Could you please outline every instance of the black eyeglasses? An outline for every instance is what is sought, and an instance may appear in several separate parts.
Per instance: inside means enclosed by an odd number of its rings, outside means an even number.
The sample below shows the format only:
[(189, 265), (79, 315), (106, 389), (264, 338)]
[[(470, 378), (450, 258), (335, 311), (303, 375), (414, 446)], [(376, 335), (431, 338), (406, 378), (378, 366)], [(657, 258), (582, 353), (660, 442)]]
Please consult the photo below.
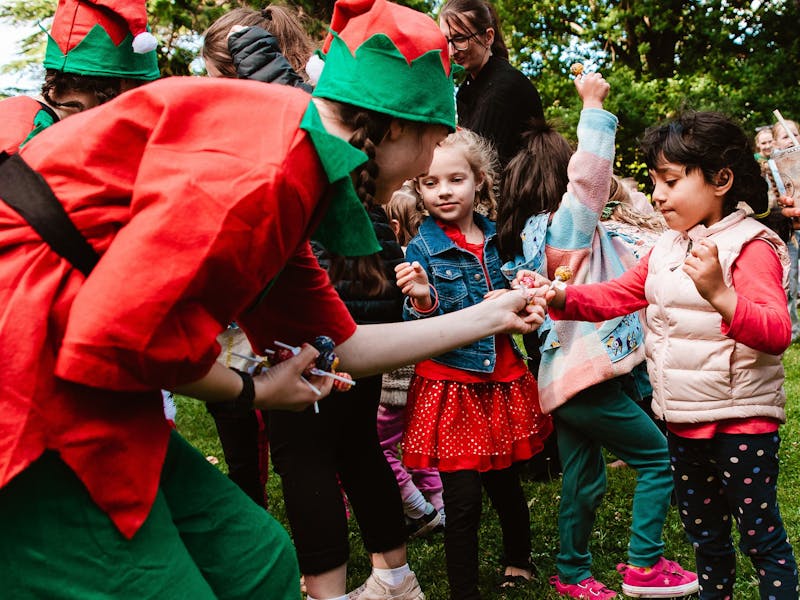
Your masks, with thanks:
[(447, 43), (453, 47), (457, 51), (462, 51), (466, 50), (469, 46), (471, 40), (477, 36), (485, 33), (486, 30), (478, 32), (470, 33), (469, 35), (459, 34), (452, 37), (446, 38)]

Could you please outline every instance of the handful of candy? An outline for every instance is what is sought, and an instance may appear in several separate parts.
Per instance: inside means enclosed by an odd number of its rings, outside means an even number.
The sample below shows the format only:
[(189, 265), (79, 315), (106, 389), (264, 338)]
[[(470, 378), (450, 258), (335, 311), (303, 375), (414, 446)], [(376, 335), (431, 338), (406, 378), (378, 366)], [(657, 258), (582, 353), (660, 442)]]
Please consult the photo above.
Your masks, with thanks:
[[(334, 389), (341, 392), (349, 390), (355, 383), (348, 373), (335, 371), (340, 361), (333, 351), (335, 346), (333, 340), (327, 336), (318, 336), (311, 344), (319, 351), (319, 355), (315, 361), (304, 370), (304, 375), (313, 375), (329, 377), (334, 379)], [(272, 354), (271, 363), (276, 364), (300, 353), (300, 348), (288, 345), (276, 340), (275, 344), (279, 349)]]

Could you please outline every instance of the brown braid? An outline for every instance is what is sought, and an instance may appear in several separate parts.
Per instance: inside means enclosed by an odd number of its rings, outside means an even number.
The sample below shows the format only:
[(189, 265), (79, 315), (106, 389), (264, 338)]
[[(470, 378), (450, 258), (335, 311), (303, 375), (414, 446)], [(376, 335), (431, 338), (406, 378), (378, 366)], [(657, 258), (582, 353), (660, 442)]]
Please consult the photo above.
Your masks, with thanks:
[[(351, 145), (361, 150), (367, 155), (368, 159), (355, 174), (355, 190), (367, 211), (375, 206), (376, 180), (379, 174), (379, 169), (375, 158), (376, 148), (388, 133), (393, 117), (384, 114), (342, 103), (337, 103), (339, 117), (344, 125), (354, 131), (349, 140)], [(351, 258), (349, 262), (350, 276), (358, 285), (365, 294), (371, 297), (379, 295), (393, 283), (388, 280), (381, 257), (375, 254), (373, 255)], [(329, 275), (334, 284), (342, 279), (347, 263), (342, 256), (331, 256)]]

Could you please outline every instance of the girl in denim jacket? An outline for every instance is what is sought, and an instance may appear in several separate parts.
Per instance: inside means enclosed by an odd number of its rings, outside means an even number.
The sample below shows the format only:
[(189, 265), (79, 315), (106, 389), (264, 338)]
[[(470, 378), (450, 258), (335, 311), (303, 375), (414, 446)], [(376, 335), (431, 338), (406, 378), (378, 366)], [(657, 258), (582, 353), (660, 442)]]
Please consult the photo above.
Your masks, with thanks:
[[(508, 336), (491, 336), (417, 365), (408, 391), (408, 420), (403, 442), (403, 462), (410, 467), (437, 467), (440, 471), (448, 514), (445, 532), (445, 550), (451, 597), (460, 600), (478, 599), (478, 533), (482, 504), (482, 485), (486, 489), (500, 519), (503, 535), (505, 570), (502, 586), (507, 587), (523, 584), (531, 578), (529, 512), (515, 465), (539, 452), (552, 428), (550, 419), (541, 413), (535, 380)], [(417, 188), (430, 215), (422, 224), (418, 234), (408, 245), (405, 262), (397, 267), (397, 281), (406, 297), (403, 317), (410, 320), (451, 312), (480, 302), (489, 292), (507, 287), (495, 241), (495, 225), (487, 217), (475, 212), (478, 205), (493, 217), (492, 166), (494, 156), (490, 146), (475, 133), (463, 129), (451, 135), (437, 147), (428, 173), (417, 179)]]

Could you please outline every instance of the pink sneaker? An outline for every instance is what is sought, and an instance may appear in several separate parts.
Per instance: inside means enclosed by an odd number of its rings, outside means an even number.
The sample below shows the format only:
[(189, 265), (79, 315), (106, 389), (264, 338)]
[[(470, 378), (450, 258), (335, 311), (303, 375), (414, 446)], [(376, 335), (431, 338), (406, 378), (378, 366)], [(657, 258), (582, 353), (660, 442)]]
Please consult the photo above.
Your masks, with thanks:
[(562, 583), (557, 575), (550, 578), (550, 582), (555, 588), (557, 592), (563, 596), (583, 600), (608, 600), (617, 597), (617, 593), (608, 588), (603, 584), (592, 577), (587, 578), (576, 584), (568, 584)]
[(623, 576), (622, 590), (625, 595), (633, 597), (662, 598), (670, 598), (684, 596), (697, 592), (699, 588), (697, 575), (693, 572), (685, 570), (677, 563), (666, 559), (662, 556), (649, 570), (645, 570), (621, 563), (617, 567), (617, 571)]

